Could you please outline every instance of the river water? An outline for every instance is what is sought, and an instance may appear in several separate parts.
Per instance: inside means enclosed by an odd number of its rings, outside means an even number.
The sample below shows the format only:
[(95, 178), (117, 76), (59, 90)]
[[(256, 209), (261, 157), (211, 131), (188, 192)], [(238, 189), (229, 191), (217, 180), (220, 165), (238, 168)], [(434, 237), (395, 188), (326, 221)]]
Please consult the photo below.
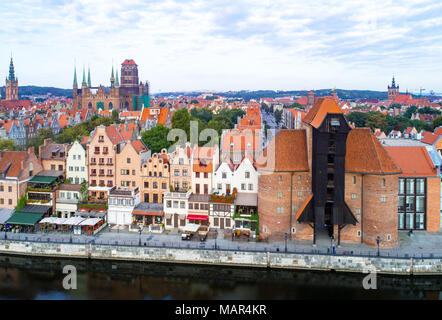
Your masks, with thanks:
[[(418, 277), (377, 275), (377, 290), (364, 290), (362, 284), (365, 274), (345, 274), (341, 273), (247, 268), (130, 262), (99, 261), (10, 256), (0, 255), (0, 299), (234, 299), (438, 299), (442, 299), (442, 277), (432, 276)], [(61, 271), (65, 265), (74, 265), (77, 271), (77, 290), (64, 290), (62, 285), (65, 274)]]

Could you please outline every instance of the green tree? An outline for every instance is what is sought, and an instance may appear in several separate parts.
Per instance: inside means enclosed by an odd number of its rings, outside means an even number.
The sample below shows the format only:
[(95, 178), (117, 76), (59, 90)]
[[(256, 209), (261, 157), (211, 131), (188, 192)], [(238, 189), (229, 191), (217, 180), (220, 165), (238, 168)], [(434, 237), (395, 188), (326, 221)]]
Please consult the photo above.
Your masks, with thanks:
[(17, 206), (15, 208), (16, 211), (18, 211), (22, 209), (26, 204), (27, 201), (25, 193), (24, 195), (22, 195), (18, 201)]
[(363, 112), (352, 112), (346, 115), (347, 122), (348, 121), (354, 123), (356, 127), (364, 127), (366, 126), (366, 122), (368, 118), (368, 114)]
[(385, 132), (386, 129), (388, 124), (386, 117), (386, 116), (379, 112), (375, 112), (371, 114), (370, 113), (369, 117), (366, 122), (366, 126), (371, 128), (373, 130), (377, 128), (378, 128)]
[(275, 110), (274, 114), (275, 118), (275, 121), (278, 125), (280, 121), (281, 121), (282, 117), (282, 111), (280, 110)]
[(115, 123), (121, 123), (120, 119), (119, 118), (119, 114), (117, 110), (112, 110), (111, 117), (112, 122)]
[(172, 119), (172, 128), (176, 129), (180, 129), (184, 130), (187, 136), (188, 140), (190, 136), (190, 117), (189, 113), (186, 108), (182, 108), (174, 112)]
[(211, 119), (212, 121), (213, 114), (211, 111), (205, 108), (193, 108), (190, 113), (190, 114), (192, 117), (200, 119), (206, 123), (208, 123)]
[(409, 119), (411, 119), (411, 116), (417, 112), (418, 108), (415, 106), (411, 106), (405, 111), (404, 116), (407, 117)]
[(15, 151), (16, 149), (16, 147), (13, 140), (7, 139), (0, 139), (0, 150), (4, 150)]
[(292, 104), (289, 108), (292, 108), (305, 109), (300, 103), (296, 102)]
[(434, 119), (432, 124), (433, 130), (440, 126), (442, 126), (442, 116), (438, 116), (438, 117)]
[(164, 148), (168, 149), (172, 144), (174, 142), (168, 141), (167, 137), (170, 129), (160, 124), (148, 130), (143, 132), (141, 138), (145, 145), (153, 152), (151, 153), (160, 152)]
[(428, 131), (432, 131), (433, 128), (432, 125), (422, 120), (411, 120), (409, 125), (416, 128), (416, 130), (421, 131), (422, 129)]

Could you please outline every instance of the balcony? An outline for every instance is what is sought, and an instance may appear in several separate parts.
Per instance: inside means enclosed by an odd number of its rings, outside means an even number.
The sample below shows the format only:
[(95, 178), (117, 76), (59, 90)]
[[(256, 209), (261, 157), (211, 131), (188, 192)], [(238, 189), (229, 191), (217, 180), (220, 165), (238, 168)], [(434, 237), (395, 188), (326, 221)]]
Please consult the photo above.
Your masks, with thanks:
[(72, 204), (76, 204), (81, 200), (77, 199), (74, 199), (60, 198), (56, 198), (56, 203), (61, 203)]
[(101, 153), (98, 151), (94, 151), (94, 155), (95, 154), (99, 155)]
[(99, 173), (100, 178), (101, 177), (105, 176), (105, 174), (103, 173)]
[(105, 150), (101, 153), (104, 154), (108, 154), (110, 153), (106, 150)]
[(110, 162), (106, 163), (106, 165), (111, 166), (113, 166), (113, 163), (108, 163)]
[(113, 177), (115, 175), (111, 174), (108, 174), (105, 176), (109, 177)]
[(90, 176), (96, 176), (98, 174), (94, 173), (91, 173)]

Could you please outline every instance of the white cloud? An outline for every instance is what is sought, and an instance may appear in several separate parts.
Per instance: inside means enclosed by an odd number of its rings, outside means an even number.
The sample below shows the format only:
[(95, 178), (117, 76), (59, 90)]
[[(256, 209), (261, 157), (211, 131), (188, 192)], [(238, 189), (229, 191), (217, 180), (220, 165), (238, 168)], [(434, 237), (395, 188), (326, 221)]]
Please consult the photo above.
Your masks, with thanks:
[(117, 66), (126, 58), (133, 58), (139, 66), (141, 79), (150, 81), (153, 91), (198, 90), (276, 89), (343, 88), (383, 90), (394, 72), (402, 85), (410, 88), (424, 86), (441, 92), (439, 77), (442, 67), (440, 41), (442, 37), (442, 3), (436, 1), (315, 1), (307, 4), (303, 1), (263, 0), (248, 1), (238, 0), (190, 1), (170, 0), (163, 1), (121, 0), (28, 0), (0, 4), (0, 39), (3, 49), (0, 53), (0, 76), (7, 73), (10, 52), (13, 52), (20, 84), (48, 85), (71, 88), (74, 60), (77, 65), (77, 74), (81, 77), (82, 67), (90, 64), (93, 85), (108, 84), (112, 62)]

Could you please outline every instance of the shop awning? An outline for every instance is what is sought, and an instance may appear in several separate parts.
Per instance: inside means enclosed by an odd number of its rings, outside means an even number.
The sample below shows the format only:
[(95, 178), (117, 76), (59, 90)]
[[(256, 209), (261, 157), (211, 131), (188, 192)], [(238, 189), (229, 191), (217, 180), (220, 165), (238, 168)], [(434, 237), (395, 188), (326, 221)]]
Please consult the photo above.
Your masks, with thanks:
[(83, 221), (78, 225), (82, 226), (94, 226), (101, 221), (102, 221), (101, 219), (97, 218), (91, 218), (87, 219)]
[(207, 221), (208, 217), (207, 215), (189, 215), (191, 214), (187, 215), (187, 219), (190, 220), (196, 220), (203, 221)]
[(132, 215), (150, 216), (163, 216), (164, 214), (163, 212), (159, 211), (148, 211), (138, 210), (134, 210), (132, 213)]
[(17, 225), (22, 225), (33, 226), (42, 218), (43, 214), (38, 213), (34, 213), (22, 212), (18, 211), (13, 214), (6, 222), (6, 224)]
[(189, 223), (190, 224), (186, 224), (182, 230), (184, 232), (197, 232), (200, 226), (199, 224), (195, 224)]
[(34, 176), (27, 182), (31, 183), (44, 184), (49, 184), (55, 181), (58, 177), (56, 176)]

